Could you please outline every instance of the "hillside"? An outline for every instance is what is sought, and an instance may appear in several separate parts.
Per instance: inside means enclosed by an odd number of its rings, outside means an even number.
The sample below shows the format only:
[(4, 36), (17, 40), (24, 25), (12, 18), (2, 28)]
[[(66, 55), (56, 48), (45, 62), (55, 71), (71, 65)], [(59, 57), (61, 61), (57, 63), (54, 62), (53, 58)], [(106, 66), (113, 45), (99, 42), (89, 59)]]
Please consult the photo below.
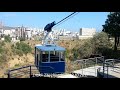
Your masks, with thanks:
[(33, 66), (34, 62), (34, 45), (38, 43), (39, 43), (41, 42), (33, 41), (24, 41), (24, 43), (28, 43), (29, 42), (32, 49), (32, 52), (25, 54), (21, 55), (21, 53), (15, 54), (17, 52), (12, 51), (15, 49), (12, 49), (12, 45), (14, 45), (12, 43), (4, 42), (4, 46), (1, 48), (5, 51), (0, 54), (2, 56), (0, 60), (0, 66), (1, 64), (0, 71), (0, 77), (4, 77), (4, 73), (6, 73), (8, 69), (10, 69), (20, 67), (26, 65), (31, 65), (32, 64)]
[[(6, 54), (4, 58), (8, 59), (4, 62), (2, 62), (0, 69), (0, 77), (7, 77), (3, 75), (5, 74), (3, 73), (6, 73), (8, 69), (10, 69), (20, 67), (22, 66), (34, 64), (34, 46), (37, 44), (41, 44), (41, 43), (40, 41), (28, 40), (26, 41), (21, 41), (27, 44), (32, 48), (32, 52), (30, 53), (25, 54), (27, 55), (23, 54), (24, 55), (18, 55), (14, 54), (14, 52), (12, 48), (13, 43), (12, 45), (12, 43), (4, 42), (5, 46), (4, 44), (4, 50), (7, 51), (3, 54)], [(69, 50), (71, 50), (75, 45), (76, 47), (77, 42), (76, 44), (77, 41), (59, 41), (58, 45), (59, 43), (59, 45), (64, 47)], [(66, 60), (66, 64), (67, 62), (66, 71), (71, 71), (70, 67), (71, 69), (71, 64), (70, 59), (69, 61), (67, 57)], [(72, 68), (74, 68), (73, 65)]]
[[(67, 49), (65, 54), (66, 58), (65, 57), (66, 63), (66, 72), (69, 73), (74, 70), (79, 69), (80, 69), (80, 65), (74, 63), (75, 60), (79, 59), (86, 58), (90, 57), (90, 55), (95, 54), (100, 54), (104, 56), (106, 56), (106, 58), (119, 58), (120, 56), (120, 50), (119, 50), (116, 52), (114, 52), (113, 47), (113, 42), (109, 41), (108, 42), (107, 34), (103, 33), (98, 33), (100, 34), (96, 34), (93, 38), (84, 40), (62, 40), (57, 42), (57, 44)], [(12, 45), (14, 44), (10, 42), (0, 42), (0, 77), (6, 77), (4, 73), (9, 69), (20, 67), (22, 66), (34, 64), (34, 48), (36, 44), (41, 44), (41, 42), (39, 41), (32, 40), (28, 40), (26, 41), (22, 41), (21, 44), (16, 43), (16, 44)], [(120, 44), (119, 46), (118, 49), (120, 46)]]

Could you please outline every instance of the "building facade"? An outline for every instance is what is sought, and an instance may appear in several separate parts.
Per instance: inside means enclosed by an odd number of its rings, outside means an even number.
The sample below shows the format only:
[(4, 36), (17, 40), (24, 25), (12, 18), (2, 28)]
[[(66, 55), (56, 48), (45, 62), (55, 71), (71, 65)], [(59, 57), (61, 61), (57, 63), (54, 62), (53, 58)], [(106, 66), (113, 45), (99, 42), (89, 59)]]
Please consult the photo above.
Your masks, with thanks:
[(96, 33), (96, 29), (94, 28), (80, 28), (79, 37), (79, 39), (85, 39), (92, 38), (95, 34)]

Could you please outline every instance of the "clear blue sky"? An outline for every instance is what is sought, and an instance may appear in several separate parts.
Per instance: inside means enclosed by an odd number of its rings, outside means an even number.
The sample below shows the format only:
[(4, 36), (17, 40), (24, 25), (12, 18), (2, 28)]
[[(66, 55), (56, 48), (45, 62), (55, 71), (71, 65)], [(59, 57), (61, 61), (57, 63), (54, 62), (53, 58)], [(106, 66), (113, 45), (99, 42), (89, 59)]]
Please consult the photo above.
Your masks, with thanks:
[[(22, 26), (22, 24), (25, 26), (29, 27), (44, 28), (45, 25), (52, 22), (53, 21), (59, 22), (57, 21), (59, 21), (68, 15), (72, 13), (73, 12), (0, 12), (0, 21), (2, 20), (5, 25), (8, 26)], [(69, 19), (63, 23), (56, 27), (54, 28), (59, 28), (66, 29), (72, 31), (80, 31), (78, 30), (82, 27), (89, 28), (95, 28), (98, 30), (96, 31), (101, 31), (102, 27), (102, 26), (105, 22), (105, 21), (107, 18), (107, 16), (109, 12), (79, 12), (78, 14), (73, 17)]]

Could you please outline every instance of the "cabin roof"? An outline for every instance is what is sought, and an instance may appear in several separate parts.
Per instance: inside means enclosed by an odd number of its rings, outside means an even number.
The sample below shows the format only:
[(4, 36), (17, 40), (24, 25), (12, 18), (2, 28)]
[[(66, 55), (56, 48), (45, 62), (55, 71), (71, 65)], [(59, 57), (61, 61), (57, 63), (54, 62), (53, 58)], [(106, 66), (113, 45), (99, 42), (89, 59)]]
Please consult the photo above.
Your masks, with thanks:
[(57, 45), (47, 44), (49, 45), (36, 45), (35, 47), (40, 50), (43, 51), (65, 51), (65, 48), (62, 47)]

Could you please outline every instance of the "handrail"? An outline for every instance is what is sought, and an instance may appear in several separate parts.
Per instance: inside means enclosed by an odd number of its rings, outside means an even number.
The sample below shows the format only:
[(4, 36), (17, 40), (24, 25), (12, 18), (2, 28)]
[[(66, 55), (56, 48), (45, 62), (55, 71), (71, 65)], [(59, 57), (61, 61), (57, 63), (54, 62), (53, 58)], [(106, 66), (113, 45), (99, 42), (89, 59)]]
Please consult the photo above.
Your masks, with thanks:
[[(49, 66), (39, 66), (31, 65), (27, 65), (29, 66), (25, 66), (15, 69), (8, 70), (8, 74), (7, 72), (8, 78), (12, 77), (10, 75), (11, 72), (19, 70), (26, 68), (30, 68), (28, 72), (30, 72), (27, 74), (30, 74), (30, 78), (31, 78), (32, 72), (32, 67), (37, 67), (38, 68), (39, 67), (44, 68), (48, 68), (52, 70), (52, 74), (54, 72), (54, 68)], [(35, 70), (35, 69), (34, 68), (34, 70)], [(43, 68), (43, 70), (44, 70), (44, 69)]]
[(15, 69), (8, 70), (8, 71), (12, 71), (19, 70), (21, 69), (30, 67), (30, 64), (29, 66), (25, 66)]

